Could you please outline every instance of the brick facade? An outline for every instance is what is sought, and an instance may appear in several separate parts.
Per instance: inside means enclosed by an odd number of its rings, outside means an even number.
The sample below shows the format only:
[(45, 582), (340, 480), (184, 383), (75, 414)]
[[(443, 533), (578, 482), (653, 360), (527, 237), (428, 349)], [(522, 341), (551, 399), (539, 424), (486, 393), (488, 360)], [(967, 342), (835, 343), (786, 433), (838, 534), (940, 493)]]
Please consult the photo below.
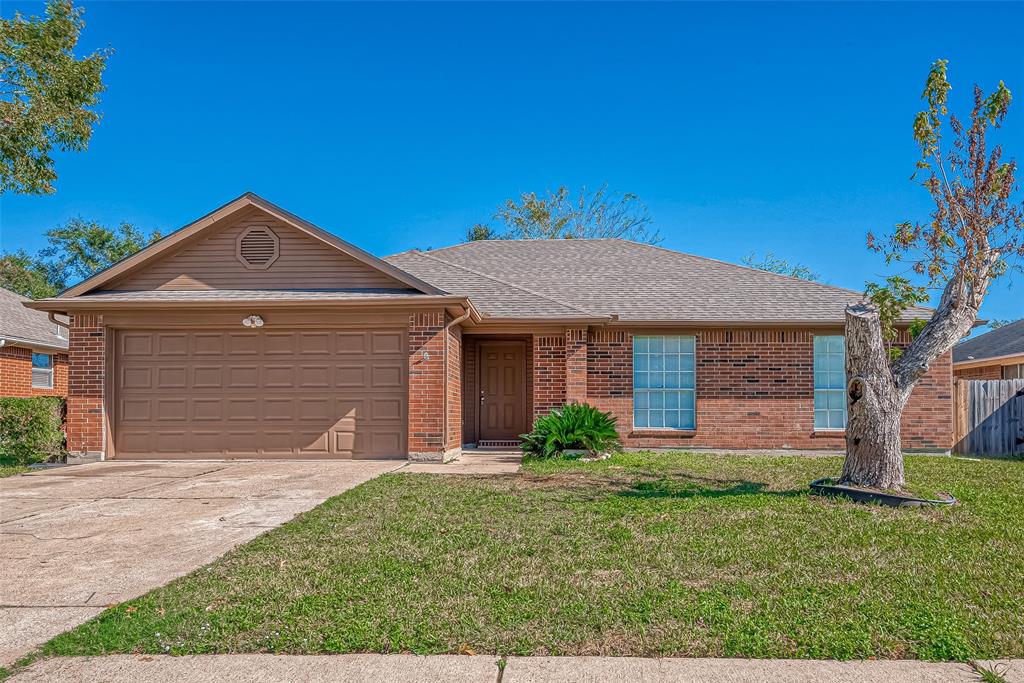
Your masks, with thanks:
[(533, 420), (565, 404), (567, 399), (566, 388), (566, 335), (535, 335), (532, 344), (532, 399)]
[[(719, 329), (692, 332), (696, 337), (696, 429), (688, 432), (632, 429), (632, 331), (600, 329), (589, 332), (585, 345), (587, 365), (585, 401), (617, 416), (625, 445), (634, 447), (789, 448), (804, 449), (843, 448), (843, 433), (815, 431), (813, 408), (813, 331), (805, 330)], [(952, 446), (952, 367), (949, 353), (935, 362), (913, 394), (903, 417), (904, 446), (911, 449), (946, 450)], [(567, 377), (573, 373), (575, 345), (566, 338), (538, 335), (534, 340), (535, 417), (570, 400)]]
[(410, 460), (445, 460), (457, 455), (462, 433), (462, 391), (461, 330), (448, 330), (448, 344), (445, 343), (446, 325), (451, 319), (444, 311), (411, 314), (409, 320), (409, 388), (408, 449)]
[(588, 332), (586, 328), (568, 328), (565, 333), (565, 392), (566, 402), (585, 403), (587, 396), (588, 372)]
[(954, 375), (958, 378), (966, 380), (1002, 380), (1002, 366), (998, 364), (993, 365), (981, 366), (957, 369), (954, 369)]
[(105, 332), (102, 316), (94, 315), (72, 315), (70, 324), (67, 414), (67, 449), (72, 456), (92, 456), (104, 453), (105, 447), (105, 428), (103, 399), (106, 349)]
[(32, 349), (8, 344), (0, 348), (0, 397), (66, 396), (68, 380), (68, 353), (39, 350), (38, 353), (48, 353), (52, 356), (53, 378), (53, 385), (51, 389), (32, 388)]

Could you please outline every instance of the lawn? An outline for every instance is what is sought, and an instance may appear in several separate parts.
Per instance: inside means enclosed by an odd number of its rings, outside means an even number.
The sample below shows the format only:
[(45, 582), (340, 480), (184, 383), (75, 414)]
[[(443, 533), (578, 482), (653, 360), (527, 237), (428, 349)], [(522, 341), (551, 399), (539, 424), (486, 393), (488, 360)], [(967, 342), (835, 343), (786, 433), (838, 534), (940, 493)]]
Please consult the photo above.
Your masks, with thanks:
[(13, 458), (11, 458), (0, 456), (0, 478), (21, 474), (30, 471), (28, 467), (20, 464)]
[(963, 504), (946, 509), (896, 510), (808, 496), (807, 482), (840, 471), (839, 458), (729, 456), (686, 453), (625, 453), (600, 463), (533, 462), (518, 475), (470, 477), (390, 474), (366, 483), (235, 550), (218, 561), (149, 594), (114, 608), (44, 646), (45, 655), (88, 655), (120, 652), (177, 654), (247, 652), (310, 653), (370, 652), (655, 655), (748, 657), (969, 659), (1024, 656), (1024, 462), (909, 456), (908, 477), (920, 487), (952, 492)]

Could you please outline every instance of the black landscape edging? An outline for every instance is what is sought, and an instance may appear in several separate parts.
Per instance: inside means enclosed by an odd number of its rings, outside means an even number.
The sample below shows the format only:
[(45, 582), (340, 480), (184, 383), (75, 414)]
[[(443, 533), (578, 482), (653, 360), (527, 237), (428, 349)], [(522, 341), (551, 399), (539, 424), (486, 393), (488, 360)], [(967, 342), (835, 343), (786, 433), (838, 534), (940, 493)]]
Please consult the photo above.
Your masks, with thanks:
[(868, 490), (844, 485), (832, 484), (832, 478), (822, 478), (810, 483), (812, 494), (826, 496), (840, 496), (849, 498), (857, 502), (878, 503), (892, 507), (909, 507), (942, 506), (952, 505), (958, 502), (955, 497), (950, 496), (946, 499), (929, 499), (919, 498), (906, 494), (890, 493)]

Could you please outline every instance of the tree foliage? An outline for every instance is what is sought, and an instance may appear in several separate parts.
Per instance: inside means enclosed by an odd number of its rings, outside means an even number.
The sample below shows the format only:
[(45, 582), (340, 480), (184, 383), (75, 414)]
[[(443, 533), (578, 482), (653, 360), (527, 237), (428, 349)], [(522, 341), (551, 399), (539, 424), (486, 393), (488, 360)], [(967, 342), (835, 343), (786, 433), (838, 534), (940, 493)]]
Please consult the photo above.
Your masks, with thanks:
[(75, 217), (62, 226), (50, 230), (45, 234), (49, 245), (33, 257), (22, 250), (0, 256), (0, 286), (33, 299), (53, 296), (74, 283), (85, 279), (144, 248), (161, 237), (158, 231), (146, 234), (129, 223), (122, 223), (115, 229)]
[(52, 193), (57, 176), (51, 154), (55, 147), (64, 151), (82, 151), (86, 149), (100, 114), (94, 109), (103, 90), (102, 75), (111, 50), (98, 50), (83, 58), (75, 57), (74, 50), (84, 25), (81, 9), (73, 7), (71, 0), (49, 0), (45, 18), (17, 13), (10, 19), (0, 19), (0, 194), (8, 192), (31, 194)]
[(493, 218), (503, 223), (504, 231), (496, 230), (485, 224), (476, 224), (467, 234), (468, 240), (493, 239), (552, 239), (619, 238), (655, 244), (661, 241), (659, 234), (651, 228), (653, 221), (645, 205), (633, 193), (617, 194), (610, 192), (606, 185), (593, 192), (584, 187), (575, 194), (564, 185), (555, 190), (548, 190), (542, 196), (532, 192), (507, 200), (498, 208)]
[(1021, 319), (995, 319), (988, 321), (987, 326), (991, 330), (995, 330), (1018, 321)]
[(761, 259), (756, 252), (752, 252), (742, 259), (742, 263), (747, 267), (805, 280), (812, 281), (817, 281), (820, 276), (810, 268), (800, 263), (791, 263), (787, 260), (777, 256), (769, 250)]

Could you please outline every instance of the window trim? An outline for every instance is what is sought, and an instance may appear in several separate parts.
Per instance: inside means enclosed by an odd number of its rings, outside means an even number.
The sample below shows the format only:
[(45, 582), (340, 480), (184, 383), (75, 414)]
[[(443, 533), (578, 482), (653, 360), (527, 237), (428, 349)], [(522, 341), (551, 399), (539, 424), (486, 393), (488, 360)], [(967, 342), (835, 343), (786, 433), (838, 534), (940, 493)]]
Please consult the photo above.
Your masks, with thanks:
[[(845, 400), (846, 396), (845, 345), (845, 334), (817, 334), (812, 336), (812, 424), (814, 433), (830, 433), (828, 434), (844, 433), (849, 420), (848, 408)], [(844, 369), (844, 386), (841, 388), (833, 388), (821, 389), (817, 388), (816, 383), (813, 378), (815, 372), (814, 363), (816, 353), (813, 347), (815, 338), (836, 337), (843, 339), (844, 347), (843, 351)], [(817, 424), (816, 415), (818, 410), (814, 404), (816, 400), (819, 391), (826, 392), (837, 392), (842, 394), (843, 398), (843, 420), (844, 426), (840, 427), (819, 427)], [(832, 409), (825, 409), (827, 412)]]
[[(54, 358), (53, 354), (38, 353), (33, 351), (31, 359), (31, 388), (36, 389), (43, 389), (50, 390), (54, 388)], [(48, 367), (36, 367), (36, 356), (45, 356), (48, 360)], [(48, 381), (47, 384), (40, 384), (36, 382), (37, 375), (46, 377)]]
[[(698, 339), (696, 334), (678, 333), (674, 334), (668, 333), (654, 334), (647, 333), (643, 334), (633, 334), (630, 339), (631, 369), (630, 375), (631, 389), (630, 424), (632, 432), (647, 434), (654, 433), (667, 433), (684, 435), (694, 433), (698, 427), (697, 392), (698, 370), (697, 358), (698, 354)], [(693, 398), (693, 426), (680, 427), (654, 426), (640, 427), (636, 426), (636, 396), (637, 388), (635, 384), (636, 341), (637, 337), (646, 338), (665, 338), (670, 337), (689, 338), (693, 339), (693, 387), (654, 388), (654, 391), (667, 391), (692, 392)], [(640, 387), (640, 391), (651, 391), (651, 387)]]

